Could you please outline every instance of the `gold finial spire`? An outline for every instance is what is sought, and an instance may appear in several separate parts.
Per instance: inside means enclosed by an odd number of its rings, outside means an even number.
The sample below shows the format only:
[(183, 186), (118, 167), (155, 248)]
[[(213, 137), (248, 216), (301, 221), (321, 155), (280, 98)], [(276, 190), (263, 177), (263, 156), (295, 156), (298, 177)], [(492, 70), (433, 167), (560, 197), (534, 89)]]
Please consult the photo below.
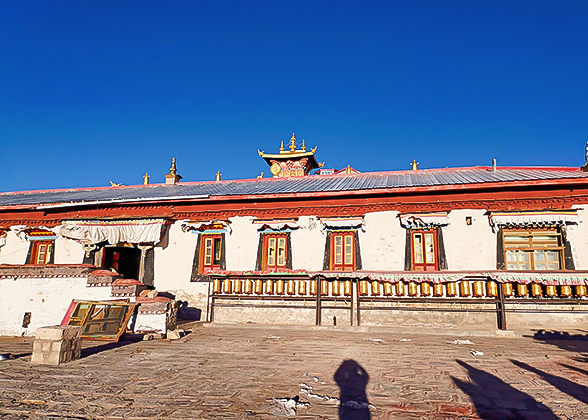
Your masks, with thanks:
[(280, 148), (280, 152), (283, 152), (284, 150), (284, 143), (282, 140)]
[(146, 171), (146, 173), (143, 177), (143, 184), (145, 185), (149, 185), (149, 181), (150, 177), (148, 173)]
[(413, 172), (414, 170), (415, 172), (418, 168), (418, 166), (419, 162), (416, 162), (416, 159), (413, 159), (413, 162), (411, 164)]
[(171, 164), (169, 175), (173, 175), (173, 176), (177, 175), (176, 161), (175, 157), (173, 158), (172, 159), (172, 166)]
[(306, 151), (305, 140), (303, 139), (301, 148), (304, 153)]
[(290, 140), (290, 144), (289, 148), (291, 152), (294, 152), (296, 149), (296, 143), (295, 134), (293, 133), (291, 138)]
[(217, 171), (216, 176), (216, 180), (217, 182), (221, 181), (221, 177), (222, 173), (221, 175), (220, 171)]
[(346, 174), (350, 174), (352, 173), (352, 169), (351, 169), (350, 165), (348, 165), (345, 172)]

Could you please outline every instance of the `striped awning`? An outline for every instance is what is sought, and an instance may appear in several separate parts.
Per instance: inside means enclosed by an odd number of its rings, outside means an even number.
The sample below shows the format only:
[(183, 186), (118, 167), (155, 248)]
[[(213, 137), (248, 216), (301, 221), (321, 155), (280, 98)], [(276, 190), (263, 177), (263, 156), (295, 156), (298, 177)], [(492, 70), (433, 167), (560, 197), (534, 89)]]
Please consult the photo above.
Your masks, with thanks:
[(282, 219), (278, 220), (274, 219), (272, 220), (253, 220), (252, 224), (256, 225), (259, 231), (265, 230), (276, 231), (282, 231), (290, 229), (295, 229), (299, 228), (298, 223), (293, 219), (285, 219), (287, 220)]
[(491, 226), (535, 226), (558, 225), (563, 225), (571, 223), (577, 223), (580, 221), (576, 210), (567, 210), (563, 211), (538, 211), (516, 212), (493, 212), (489, 215), (489, 219)]
[(425, 213), (403, 214), (399, 215), (401, 226), (405, 228), (430, 227), (443, 226), (448, 225), (448, 213), (444, 212), (438, 212), (436, 213)]

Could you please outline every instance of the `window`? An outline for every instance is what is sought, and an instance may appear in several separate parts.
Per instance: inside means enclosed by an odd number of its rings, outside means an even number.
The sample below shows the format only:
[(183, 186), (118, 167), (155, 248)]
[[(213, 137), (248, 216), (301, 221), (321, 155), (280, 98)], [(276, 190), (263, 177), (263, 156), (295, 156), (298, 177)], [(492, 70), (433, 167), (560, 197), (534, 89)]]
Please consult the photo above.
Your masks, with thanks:
[(208, 270), (216, 270), (220, 269), (222, 252), (222, 235), (218, 234), (203, 234), (201, 237), (201, 250), (202, 248), (201, 256), (202, 260), (200, 265), (202, 273)]
[(42, 265), (49, 264), (52, 253), (53, 245), (53, 241), (32, 240), (31, 243), (31, 255), (30, 264)]
[(429, 230), (415, 230), (411, 230), (412, 266), (412, 271), (435, 271), (439, 270), (439, 258), (438, 247), (437, 230), (433, 229)]
[(263, 259), (262, 270), (275, 271), (281, 269), (287, 268), (287, 234), (265, 234), (263, 237)]
[(131, 279), (139, 279), (139, 271), (141, 256), (141, 251), (137, 248), (129, 244), (125, 246), (105, 246), (103, 250), (101, 266), (106, 269), (113, 269), (124, 278)]
[(356, 266), (355, 237), (355, 231), (332, 231), (331, 236), (330, 252), (331, 258), (331, 270), (336, 271), (354, 271)]
[(503, 232), (503, 247), (506, 265), (507, 270), (561, 270), (563, 249), (561, 233), (555, 229), (545, 229), (541, 230), (527, 229), (505, 229)]

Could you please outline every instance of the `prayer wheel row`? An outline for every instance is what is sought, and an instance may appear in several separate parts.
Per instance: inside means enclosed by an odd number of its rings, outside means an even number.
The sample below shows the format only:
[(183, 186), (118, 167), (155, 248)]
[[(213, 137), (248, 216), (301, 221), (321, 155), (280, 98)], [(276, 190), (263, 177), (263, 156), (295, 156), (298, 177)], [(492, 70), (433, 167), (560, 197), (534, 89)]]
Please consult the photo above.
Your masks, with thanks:
[[(221, 293), (228, 294), (255, 294), (260, 295), (264, 294), (269, 295), (316, 295), (317, 291), (317, 280), (311, 280), (307, 281), (301, 280), (263, 280), (259, 279), (253, 280), (249, 280), (215, 279), (212, 283), (212, 293), (217, 294)], [(352, 284), (351, 280), (343, 281), (326, 281), (322, 280), (320, 284), (321, 291), (320, 295), (327, 296), (330, 292), (332, 296), (351, 296), (351, 290)]]
[[(494, 281), (475, 281), (463, 280), (458, 282), (436, 283), (425, 282), (421, 283), (400, 281), (396, 283), (363, 280), (359, 282), (359, 296), (394, 296), (401, 297), (405, 296), (414, 297), (418, 296), (425, 297), (498, 297), (498, 284)], [(257, 280), (215, 279), (212, 283), (212, 293), (217, 294), (298, 295), (317, 295), (317, 280)], [(587, 286), (581, 285), (572, 286), (568, 285), (544, 285), (537, 283), (524, 284), (520, 283), (503, 283), (504, 297), (588, 297)], [(335, 280), (331, 281), (323, 280), (320, 284), (320, 296), (352, 296), (352, 280), (343, 281)]]

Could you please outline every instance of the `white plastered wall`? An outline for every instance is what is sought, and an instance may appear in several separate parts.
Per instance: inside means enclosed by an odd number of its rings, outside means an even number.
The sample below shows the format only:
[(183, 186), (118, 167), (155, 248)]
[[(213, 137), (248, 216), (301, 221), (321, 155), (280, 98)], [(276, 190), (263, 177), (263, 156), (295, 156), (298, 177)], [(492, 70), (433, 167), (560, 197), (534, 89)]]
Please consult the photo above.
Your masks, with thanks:
[(299, 228), (291, 232), (292, 258), (292, 268), (295, 270), (319, 271), (323, 269), (323, 264), (326, 234), (320, 221), (315, 217), (301, 216), (298, 221)]
[(54, 264), (81, 264), (83, 261), (85, 252), (84, 251), (81, 244), (74, 240), (58, 236), (55, 242), (55, 247)]
[[(111, 287), (87, 287), (87, 277), (67, 277), (65, 278), (10, 278), (0, 279), (0, 322), (0, 335), (34, 335), (38, 327), (52, 325), (58, 325), (62, 320), (70, 304), (72, 299), (91, 300), (110, 300)], [(31, 322), (27, 329), (22, 327), (23, 317), (26, 312), (31, 312)]]
[(24, 239), (24, 234), (22, 239), (12, 231), (7, 231), (6, 244), (0, 248), (0, 264), (25, 264), (26, 258), (30, 244), (28, 240)]
[(369, 213), (364, 217), (365, 224), (363, 230), (359, 229), (359, 240), (362, 262), (362, 269), (374, 271), (400, 271), (404, 269), (404, 263), (406, 232), (402, 227), (397, 216), (399, 212), (391, 211)]
[[(443, 228), (443, 234), (444, 246), (448, 265), (447, 270), (496, 270), (497, 235), (491, 229), (485, 210), (452, 210), (448, 216), (449, 225)], [(466, 225), (466, 217), (472, 217), (472, 225)]]
[(202, 310), (201, 320), (206, 318), (208, 287), (208, 282), (191, 282), (191, 273), (196, 244), (199, 235), (191, 232), (183, 232), (181, 228), (182, 222), (180, 221), (171, 225), (164, 241), (165, 246), (159, 245), (154, 248), (154, 286), (160, 292), (167, 292), (173, 294), (176, 300), (186, 302), (182, 304), (193, 311)]
[(230, 219), (230, 231), (225, 235), (226, 243), (226, 269), (230, 271), (243, 271), (254, 270), (255, 268), (259, 238), (258, 225), (253, 224), (254, 217), (234, 217)]
[(577, 209), (580, 221), (577, 225), (571, 224), (566, 226), (567, 239), (572, 249), (572, 253), (575, 267), (576, 270), (588, 270), (588, 211), (580, 206), (573, 206), (573, 208)]

